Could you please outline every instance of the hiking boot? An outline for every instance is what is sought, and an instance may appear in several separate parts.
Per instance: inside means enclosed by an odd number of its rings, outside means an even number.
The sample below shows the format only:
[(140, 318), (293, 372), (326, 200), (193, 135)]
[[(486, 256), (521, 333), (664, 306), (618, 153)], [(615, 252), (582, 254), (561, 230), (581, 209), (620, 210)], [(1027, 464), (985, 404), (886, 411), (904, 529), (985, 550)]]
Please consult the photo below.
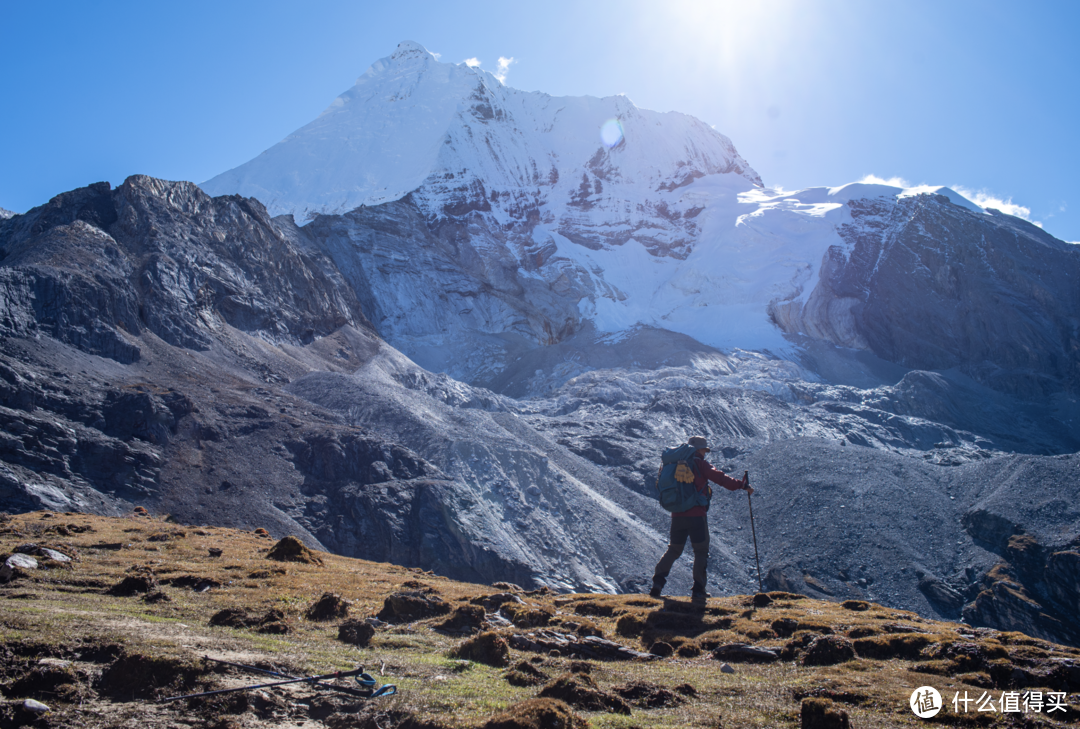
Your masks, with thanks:
[(692, 601), (697, 602), (703, 602), (710, 598), (711, 594), (703, 590), (694, 590), (691, 595)]
[(662, 593), (661, 588), (653, 587), (648, 593), (650, 597), (655, 598), (660, 598)]

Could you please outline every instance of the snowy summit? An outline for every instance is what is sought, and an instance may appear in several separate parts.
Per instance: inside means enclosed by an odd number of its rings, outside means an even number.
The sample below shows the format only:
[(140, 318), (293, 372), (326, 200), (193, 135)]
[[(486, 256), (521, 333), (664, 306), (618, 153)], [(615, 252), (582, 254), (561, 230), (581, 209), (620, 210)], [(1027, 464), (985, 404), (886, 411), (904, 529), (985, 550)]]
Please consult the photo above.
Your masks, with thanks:
[[(429, 228), (450, 220), (460, 223), (477, 258), (465, 256), (444, 230), (434, 237), (449, 247), (427, 272), (401, 271), (390, 277), (369, 277), (364, 271), (419, 254), (415, 236), (369, 238), (357, 227), (339, 232), (343, 247), (339, 264), (373, 290), (381, 335), (421, 364), (473, 381), (476, 375), (453, 353), (478, 351), (475, 336), (515, 334), (547, 345), (588, 328), (603, 337), (646, 326), (687, 334), (714, 348), (791, 351), (793, 335), (806, 334), (849, 347), (869, 347), (855, 330), (851, 312), (856, 299), (817, 290), (827, 255), (850, 259), (860, 226), (887, 226), (888, 211), (870, 214), (860, 202), (853, 218), (852, 200), (876, 200), (890, 210), (921, 197), (981, 214), (981, 209), (947, 188), (910, 189), (861, 183), (791, 192), (769, 189), (726, 137), (690, 115), (640, 110), (625, 97), (558, 97), (506, 87), (490, 73), (466, 64), (442, 63), (417, 43), (403, 42), (389, 57), (377, 61), (317, 118), (254, 159), (201, 185), (211, 195), (237, 194), (259, 198), (274, 215), (291, 214), (302, 224), (321, 216), (358, 216), (375, 206), (410, 204)], [(431, 272), (456, 269), (443, 279)], [(440, 350), (438, 360), (424, 354)]]
[(554, 199), (573, 193), (581, 183), (581, 170), (592, 161), (616, 168), (626, 183), (656, 188), (681, 184), (692, 169), (702, 173), (735, 172), (760, 185), (758, 176), (737, 153), (729, 140), (694, 118), (678, 113), (663, 114), (637, 109), (626, 97), (560, 98), (508, 88), (486, 71), (463, 64), (441, 63), (416, 42), (402, 42), (391, 56), (375, 62), (348, 91), (336, 98), (320, 116), (256, 158), (201, 185), (210, 194), (236, 193), (259, 198), (273, 214), (292, 213), (300, 221), (320, 213), (343, 213), (358, 207), (394, 201), (421, 187), (448, 180), (479, 179), (490, 189), (510, 192), (552, 188)]

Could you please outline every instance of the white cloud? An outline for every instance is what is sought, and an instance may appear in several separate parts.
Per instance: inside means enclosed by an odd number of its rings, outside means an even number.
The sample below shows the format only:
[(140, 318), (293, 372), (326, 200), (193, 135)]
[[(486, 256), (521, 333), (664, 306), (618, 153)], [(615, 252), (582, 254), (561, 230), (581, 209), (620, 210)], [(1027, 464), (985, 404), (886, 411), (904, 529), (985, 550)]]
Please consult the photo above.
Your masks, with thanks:
[(910, 183), (900, 177), (896, 176), (886, 179), (873, 174), (868, 174), (858, 181), (859, 183), (885, 185), (896, 187), (907, 188), (911, 187)]
[(984, 189), (977, 191), (972, 190), (959, 185), (954, 185), (952, 189), (984, 209), (996, 209), (1004, 213), (1024, 219), (1039, 227), (1043, 227), (1041, 222), (1032, 220), (1030, 208), (1012, 202), (1011, 198), (1004, 199)]
[(480, 66), (481, 63), (479, 59), (475, 57), (464, 59), (463, 63), (465, 63), (468, 67), (473, 68)]
[(498, 62), (498, 68), (494, 75), (501, 83), (505, 83), (509, 68), (510, 65), (516, 62), (513, 57), (499, 57)]

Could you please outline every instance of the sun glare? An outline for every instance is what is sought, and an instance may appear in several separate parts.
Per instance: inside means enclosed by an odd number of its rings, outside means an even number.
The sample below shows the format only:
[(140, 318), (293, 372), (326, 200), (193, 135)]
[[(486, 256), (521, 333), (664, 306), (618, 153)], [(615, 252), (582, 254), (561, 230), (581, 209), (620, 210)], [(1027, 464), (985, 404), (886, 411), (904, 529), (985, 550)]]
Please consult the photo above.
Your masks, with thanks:
[(621, 122), (617, 119), (609, 119), (602, 124), (600, 130), (601, 141), (608, 147), (612, 148), (616, 147), (623, 139), (623, 128)]

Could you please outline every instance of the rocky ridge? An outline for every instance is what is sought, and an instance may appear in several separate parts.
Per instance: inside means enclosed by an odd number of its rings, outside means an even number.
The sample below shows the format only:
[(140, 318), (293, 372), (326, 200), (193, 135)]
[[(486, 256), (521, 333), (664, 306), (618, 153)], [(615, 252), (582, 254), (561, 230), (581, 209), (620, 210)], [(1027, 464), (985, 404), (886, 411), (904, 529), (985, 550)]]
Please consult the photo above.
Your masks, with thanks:
[[(647, 495), (658, 447), (700, 432), (714, 444), (713, 461), (730, 472), (753, 474), (763, 573), (776, 588), (824, 597), (869, 599), (930, 615), (971, 620), (1075, 643), (1075, 594), (1077, 448), (1067, 397), (1058, 397), (1056, 410), (990, 389), (958, 371), (913, 371), (863, 353), (808, 341), (800, 363), (748, 351), (722, 352), (684, 335), (645, 326), (600, 342), (586, 330), (540, 347), (518, 334), (518, 359), (492, 376), (499, 389), (519, 397), (540, 389), (546, 396), (519, 400), (423, 369), (382, 340), (372, 329), (407, 311), (390, 304), (353, 269), (338, 269), (332, 218), (298, 229), (289, 218), (270, 219), (256, 200), (207, 197), (192, 185), (134, 177), (114, 191), (101, 184), (68, 193), (0, 226), (0, 277), (7, 282), (0, 312), (0, 414), (5, 424), (0, 453), (4, 508), (23, 511), (42, 507), (110, 514), (141, 504), (192, 522), (264, 528), (345, 554), (418, 566), (457, 578), (568, 590), (641, 591), (666, 535), (666, 516)], [(756, 588), (745, 510), (736, 494), (720, 493), (713, 508), (711, 557), (716, 588), (729, 594)], [(372, 224), (412, 214), (396, 203), (356, 215)], [(680, 564), (670, 584), (688, 584), (687, 567)], [(443, 265), (414, 256), (418, 273)], [(506, 291), (507, 310), (524, 306)]]
[(956, 368), (994, 389), (1032, 399), (1063, 391), (1076, 393), (1080, 347), (1076, 327), (1079, 302), (1080, 249), (1056, 239), (1026, 221), (994, 211), (975, 213), (940, 196), (920, 195), (897, 200), (884, 196), (848, 201), (851, 221), (837, 227), (847, 247), (831, 246), (823, 261), (819, 281), (805, 304), (774, 302), (771, 311), (779, 326), (789, 333), (801, 333), (842, 346), (870, 350), (880, 358), (916, 369), (941, 370)]

